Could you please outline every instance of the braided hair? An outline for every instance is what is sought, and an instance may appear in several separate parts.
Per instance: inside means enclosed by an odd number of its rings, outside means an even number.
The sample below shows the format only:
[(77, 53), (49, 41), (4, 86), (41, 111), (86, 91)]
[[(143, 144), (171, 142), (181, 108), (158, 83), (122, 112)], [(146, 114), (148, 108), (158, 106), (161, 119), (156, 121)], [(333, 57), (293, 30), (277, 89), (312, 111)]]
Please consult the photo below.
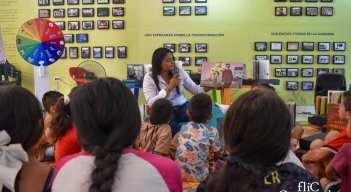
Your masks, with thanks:
[(231, 105), (226, 114), (223, 128), (225, 134), (224, 138), (229, 152), (227, 159), (227, 163), (213, 176), (208, 185), (208, 191), (213, 192), (244, 192), (257, 191), (260, 183), (270, 167), (275, 164), (284, 159), (287, 154), (289, 148), (292, 124), (288, 110), (285, 104), (276, 93), (268, 90), (253, 90), (242, 95)]
[(79, 140), (82, 147), (85, 151), (92, 153), (95, 157), (95, 168), (91, 174), (91, 178), (92, 182), (90, 186), (90, 192), (110, 192), (114, 181), (114, 177), (118, 169), (118, 162), (121, 157), (122, 150), (132, 145), (140, 131), (141, 121), (140, 112), (135, 98), (131, 92), (120, 80), (112, 78), (100, 78), (92, 81), (78, 88), (71, 101), (71, 111), (76, 127)]

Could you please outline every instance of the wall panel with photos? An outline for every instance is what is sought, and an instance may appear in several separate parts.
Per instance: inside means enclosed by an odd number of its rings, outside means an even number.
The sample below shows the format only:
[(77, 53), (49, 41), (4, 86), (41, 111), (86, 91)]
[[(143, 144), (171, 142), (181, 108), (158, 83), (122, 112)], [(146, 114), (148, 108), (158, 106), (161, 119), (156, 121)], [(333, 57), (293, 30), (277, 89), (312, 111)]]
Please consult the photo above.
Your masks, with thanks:
[[(49, 67), (50, 88), (57, 88), (53, 77), (58, 76), (69, 83), (74, 83), (69, 77), (68, 68), (77, 65), (87, 59), (96, 60), (106, 68), (107, 75), (125, 79), (127, 75), (127, 64), (134, 64), (151, 63), (151, 55), (156, 48), (165, 46), (170, 47), (174, 44), (176, 57), (189, 62), (185, 69), (195, 72), (200, 68), (198, 64), (205, 60), (214, 61), (232, 61), (245, 63), (247, 67), (247, 76), (252, 78), (252, 61), (256, 55), (261, 58), (266, 58), (276, 64), (271, 64), (271, 77), (275, 77), (275, 68), (290, 69), (292, 75), (298, 68), (298, 77), (279, 77), (283, 80), (276, 88), (285, 101), (295, 101), (300, 105), (313, 105), (313, 91), (301, 90), (302, 82), (315, 81), (317, 70), (342, 72), (343, 68), (348, 82), (351, 83), (350, 69), (349, 65), (351, 52), (351, 27), (349, 23), (351, 1), (332, 0), (287, 0), (283, 2), (277, 2), (270, 0), (174, 0), (124, 0), (92, 0), (28, 0), (24, 1), (14, 0), (9, 0), (7, 6), (0, 6), (0, 11), (12, 10), (13, 14), (0, 15), (0, 24), (7, 53), (13, 63), (23, 71), (23, 85), (33, 91), (33, 68), (22, 60), (15, 47), (14, 37), (20, 25), (27, 20), (36, 17), (46, 17), (60, 25), (68, 41), (66, 45), (66, 58)], [(295, 91), (286, 91), (286, 81), (297, 81), (299, 89)], [(255, 51), (255, 42), (261, 42), (266, 43), (267, 51)], [(275, 7), (286, 7), (287, 16), (276, 16)], [(164, 16), (164, 7), (175, 7), (174, 16)], [(345, 51), (334, 51), (334, 42), (345, 43)], [(60, 83), (59, 90), (67, 94), (72, 87)], [(118, 58), (118, 47), (127, 51), (126, 58)], [(307, 7), (312, 7), (308, 14), (313, 14), (317, 6), (318, 16), (307, 16)], [(180, 46), (185, 48), (190, 44), (190, 52), (179, 52)], [(329, 51), (318, 50), (318, 46), (322, 49), (329, 44)], [(233, 99), (245, 91), (241, 90), (233, 95)], [(314, 46), (314, 51), (308, 51), (312, 42)], [(332, 7), (332, 16), (323, 16), (331, 13), (328, 7)], [(198, 44), (200, 52), (196, 52), (196, 44)], [(308, 82), (305, 88), (312, 86)], [(197, 15), (195, 8), (199, 6)], [(165, 10), (166, 13), (173, 10)]]

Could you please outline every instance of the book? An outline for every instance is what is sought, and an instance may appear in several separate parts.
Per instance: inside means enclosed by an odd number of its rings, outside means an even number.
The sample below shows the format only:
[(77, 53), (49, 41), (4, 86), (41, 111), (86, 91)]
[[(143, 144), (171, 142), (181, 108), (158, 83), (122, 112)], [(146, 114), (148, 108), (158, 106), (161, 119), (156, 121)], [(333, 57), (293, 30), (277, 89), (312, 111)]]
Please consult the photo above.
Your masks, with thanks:
[(204, 87), (214, 87), (235, 88), (241, 88), (243, 79), (246, 79), (246, 65), (242, 63), (232, 62), (206, 62), (202, 64), (201, 73), (201, 78), (200, 85)]
[(345, 91), (333, 90), (329, 90), (328, 93), (328, 103), (332, 103), (336, 104), (341, 103), (341, 99), (344, 92)]
[(344, 120), (340, 119), (339, 112), (338, 113), (340, 105), (341, 104), (336, 104), (332, 103), (327, 105), (327, 131), (334, 130), (341, 132), (342, 130), (346, 128), (347, 124), (347, 120)]

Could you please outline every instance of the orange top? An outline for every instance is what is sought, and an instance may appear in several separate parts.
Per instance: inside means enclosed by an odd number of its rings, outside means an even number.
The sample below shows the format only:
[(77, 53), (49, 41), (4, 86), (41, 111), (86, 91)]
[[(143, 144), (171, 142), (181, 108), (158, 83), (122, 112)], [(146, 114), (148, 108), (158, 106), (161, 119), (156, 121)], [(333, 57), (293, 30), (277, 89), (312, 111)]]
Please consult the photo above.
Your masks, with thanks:
[(66, 156), (74, 154), (81, 152), (81, 146), (80, 146), (76, 131), (76, 129), (72, 127), (73, 128), (68, 129), (64, 135), (55, 143), (55, 163), (56, 165), (59, 161), (61, 159)]
[(347, 135), (346, 129), (343, 129), (343, 130), (337, 137), (325, 144), (322, 148), (330, 151), (335, 154), (336, 154), (339, 150), (344, 144), (349, 143), (351, 142), (351, 140)]

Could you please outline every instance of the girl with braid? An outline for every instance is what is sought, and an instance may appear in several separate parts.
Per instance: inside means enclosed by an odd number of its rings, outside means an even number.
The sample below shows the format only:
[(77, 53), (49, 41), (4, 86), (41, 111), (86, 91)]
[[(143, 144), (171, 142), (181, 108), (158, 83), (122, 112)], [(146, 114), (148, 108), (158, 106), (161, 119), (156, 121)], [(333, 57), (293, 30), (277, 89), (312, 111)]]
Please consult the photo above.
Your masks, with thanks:
[(231, 105), (226, 114), (224, 124), (224, 138), (228, 155), (223, 167), (200, 185), (197, 191), (222, 192), (245, 192), (258, 191), (262, 192), (281, 191), (313, 191), (322, 191), (319, 183), (310, 173), (293, 163), (280, 163), (287, 154), (289, 149), (292, 124), (288, 109), (284, 103), (275, 92), (261, 89), (248, 92), (242, 95)]
[(182, 188), (181, 175), (180, 170), (176, 163), (167, 158), (153, 154), (136, 151), (131, 148), (140, 131), (141, 122), (140, 111), (134, 96), (128, 88), (119, 80), (112, 78), (101, 78), (90, 82), (79, 87), (73, 97), (71, 103), (71, 112), (77, 131), (78, 137), (84, 152), (63, 158), (58, 165), (55, 173), (56, 177), (53, 186), (52, 191), (64, 192), (113, 192), (120, 191), (137, 192), (168, 191), (181, 192)]

